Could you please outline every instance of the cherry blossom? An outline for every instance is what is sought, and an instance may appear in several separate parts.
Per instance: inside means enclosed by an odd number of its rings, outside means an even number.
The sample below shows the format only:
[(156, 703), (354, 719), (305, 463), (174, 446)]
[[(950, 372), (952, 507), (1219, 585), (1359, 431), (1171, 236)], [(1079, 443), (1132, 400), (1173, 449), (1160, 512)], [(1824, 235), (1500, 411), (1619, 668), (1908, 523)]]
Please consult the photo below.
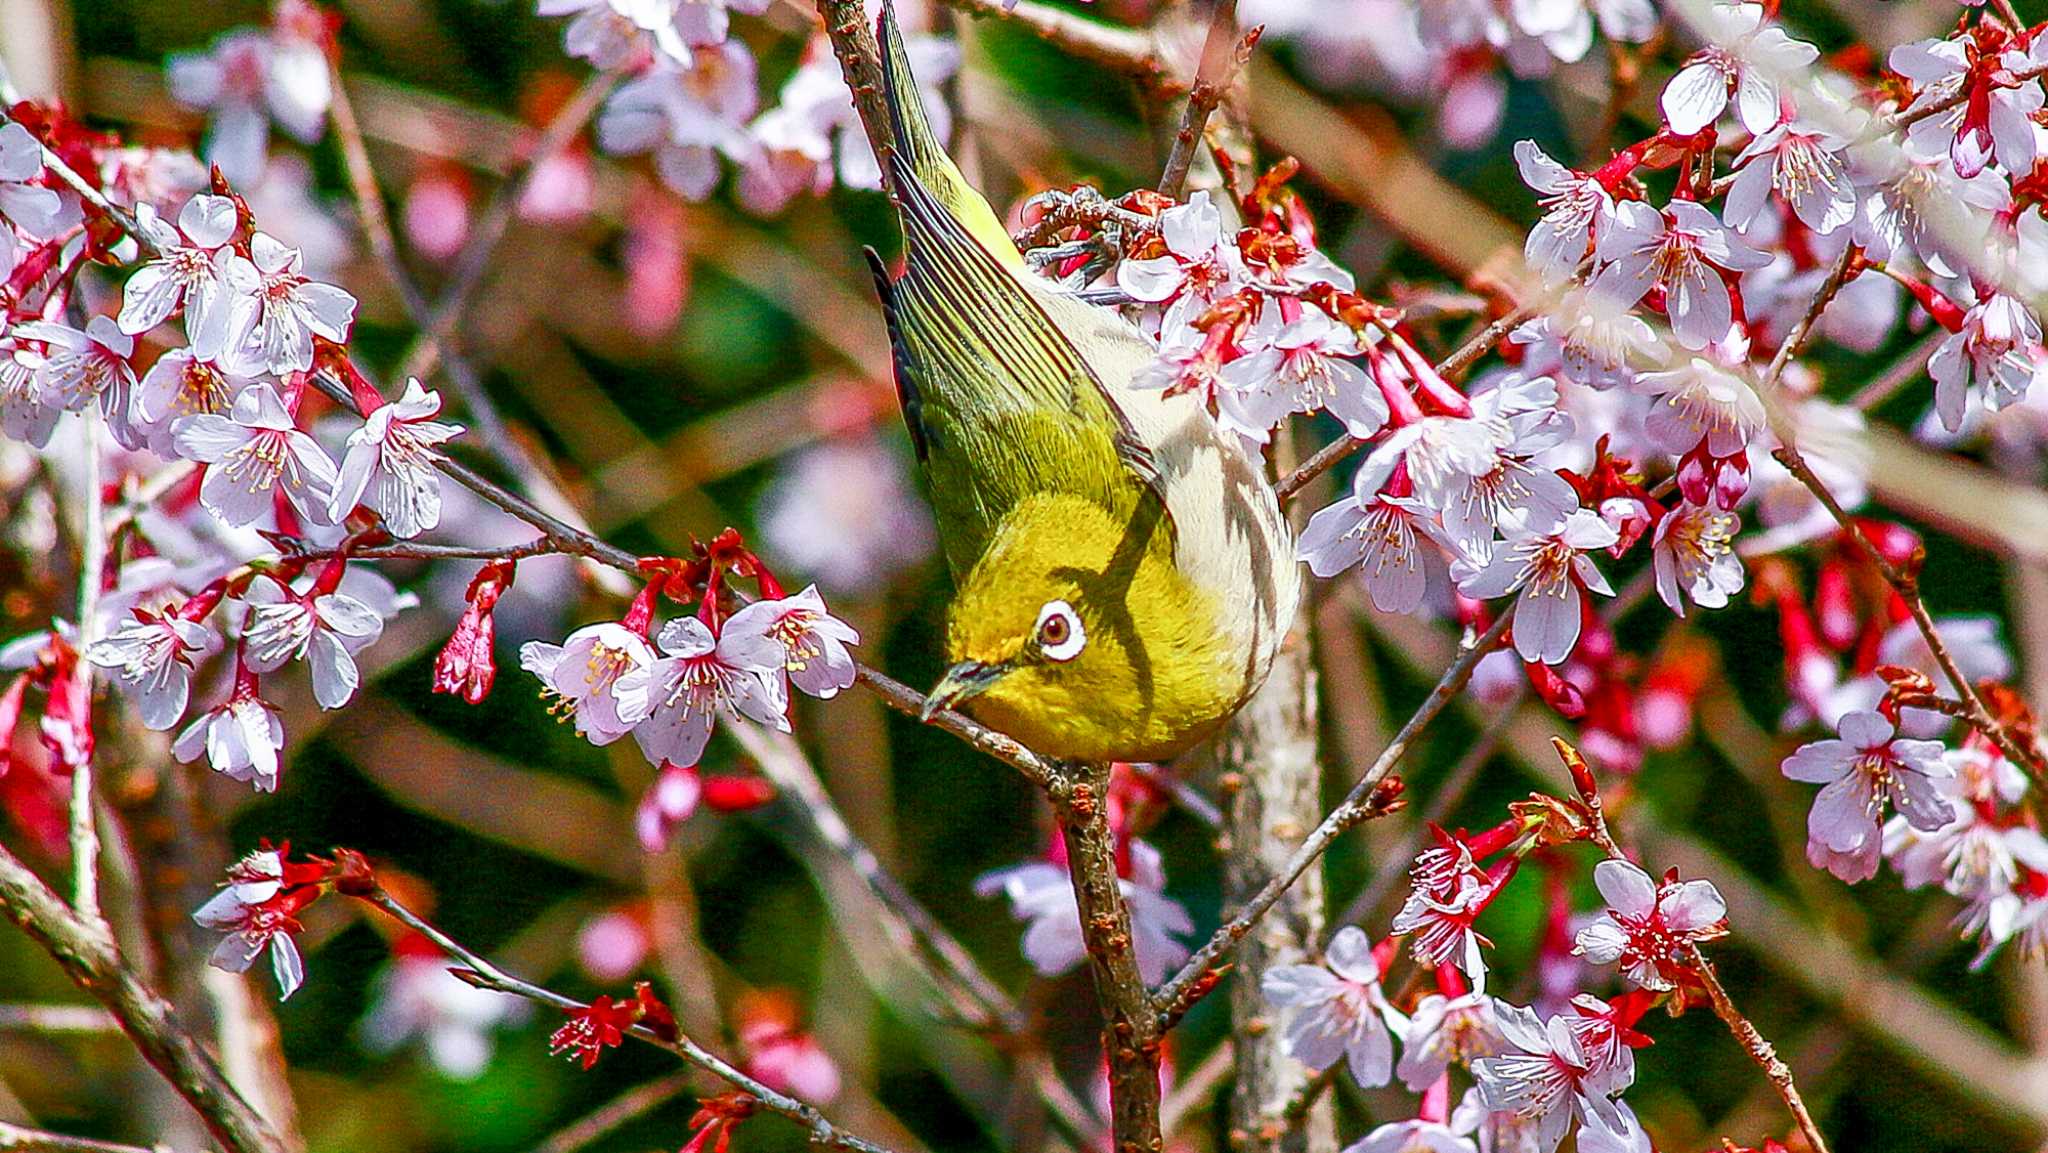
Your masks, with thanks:
[(281, 491), (300, 515), (321, 524), (329, 521), (336, 471), (331, 458), (308, 434), (301, 432), (272, 385), (258, 382), (239, 393), (228, 417), (205, 412), (180, 419), (172, 427), (178, 455), (209, 465), (199, 495), (205, 507), (233, 527), (251, 524), (272, 511), (275, 493)]
[(1432, 585), (1440, 589), (1448, 585), (1444, 546), (1438, 542), (1433, 509), (1412, 498), (1360, 493), (1354, 485), (1353, 494), (1313, 514), (1297, 541), (1298, 554), (1317, 576), (1328, 578), (1351, 568), (1358, 568), (1376, 609), (1390, 613), (1413, 613), (1421, 606)]
[(193, 720), (173, 743), (173, 753), (182, 762), (192, 762), (204, 754), (213, 769), (232, 779), (250, 783), (261, 792), (276, 791), (284, 731), (281, 713), (258, 695), (253, 674), (237, 674), (234, 690), (226, 701)]
[(1483, 567), (1474, 568), (1459, 583), (1464, 594), (1482, 600), (1517, 593), (1517, 611), (1512, 631), (1516, 651), (1526, 660), (1551, 665), (1563, 663), (1577, 643), (1581, 632), (1583, 589), (1611, 597), (1614, 591), (1585, 552), (1614, 545), (1620, 535), (1595, 512), (1578, 508), (1560, 523), (1538, 530), (1514, 529)]
[(375, 510), (393, 535), (406, 540), (438, 526), (442, 515), (438, 446), (463, 432), (462, 426), (434, 420), (442, 405), (438, 392), (426, 391), (416, 378), (411, 378), (400, 400), (383, 404), (368, 413), (362, 426), (350, 434), (338, 472), (328, 519), (339, 524), (359, 502)]
[(270, 954), (270, 973), (276, 977), (276, 993), (283, 1002), (305, 983), (305, 962), (292, 935), (302, 931), (298, 912), (318, 894), (312, 889), (295, 889), (255, 904), (245, 903), (232, 887), (220, 891), (193, 915), (193, 921), (224, 934), (206, 963), (229, 973), (247, 973), (266, 949)]
[(316, 701), (325, 709), (340, 708), (353, 698), (361, 680), (354, 655), (375, 642), (383, 631), (384, 619), (372, 606), (346, 593), (322, 589), (319, 584), (303, 595), (272, 581), (258, 581), (248, 592), (250, 610), (243, 634), (246, 664), (255, 673), (270, 673), (295, 660), (307, 660)]
[(1218, 407), (1225, 424), (1260, 444), (1267, 440), (1270, 429), (1289, 414), (1326, 410), (1343, 422), (1351, 436), (1366, 438), (1376, 434), (1389, 418), (1388, 403), (1361, 368), (1347, 359), (1362, 351), (1355, 333), (1318, 308), (1303, 308), (1296, 319), (1283, 325), (1264, 346), (1222, 366), (1219, 375), (1225, 387), (1218, 395)]
[(39, 342), (46, 348), (41, 357), (31, 360), (43, 402), (67, 412), (79, 412), (96, 403), (119, 436), (128, 426), (135, 377), (129, 359), (134, 353), (134, 337), (120, 331), (112, 319), (97, 315), (88, 321), (84, 330), (53, 322), (31, 321), (14, 325), (10, 333), (15, 339)]
[(2020, 176), (2032, 171), (2037, 151), (2032, 117), (2043, 107), (2044, 95), (2039, 81), (2001, 82), (1990, 74), (1997, 69), (2008, 74), (2033, 70), (2048, 62), (2048, 46), (2036, 38), (2032, 50), (1987, 50), (1973, 40), (1923, 40), (1894, 47), (1886, 60), (1891, 70), (1914, 82), (1918, 92), (1904, 112), (1910, 115), (1949, 100), (1952, 107), (1918, 117), (1907, 129), (1908, 141), (1930, 153), (1947, 152), (1959, 176), (1976, 176), (1995, 159), (2009, 172)]
[(908, 484), (903, 456), (876, 437), (833, 440), (798, 453), (770, 485), (757, 508), (762, 537), (769, 553), (844, 595), (871, 592), (892, 574), (917, 565), (931, 550), (935, 539), (930, 516)]
[(1953, 812), (1936, 785), (1954, 774), (1939, 742), (1898, 738), (1893, 722), (1876, 712), (1860, 711), (1843, 715), (1838, 727), (1839, 738), (1809, 743), (1796, 751), (1781, 765), (1784, 775), (1793, 780), (1823, 785), (1809, 816), (1808, 859), (1850, 883), (1867, 879), (1876, 872), (1882, 841), (1879, 823), (1887, 799), (1914, 828), (1932, 832), (1950, 823)]
[(1469, 1138), (1456, 1134), (1446, 1123), (1417, 1119), (1380, 1125), (1358, 1141), (1346, 1147), (1342, 1153), (1477, 1153), (1477, 1148)]
[(1938, 274), (1949, 275), (1982, 261), (1993, 215), (2011, 204), (2011, 191), (2005, 175), (1990, 169), (1968, 176), (1960, 175), (1943, 151), (1929, 152), (1908, 142), (1902, 147), (1866, 148), (1858, 159), (1858, 184), (1864, 186), (1862, 211), (1855, 223), (1853, 237), (1874, 261), (1890, 261), (1900, 254), (1912, 254)]
[(1633, 863), (1609, 859), (1594, 868), (1594, 879), (1608, 907), (1592, 924), (1576, 933), (1575, 951), (1595, 964), (1620, 963), (1625, 977), (1648, 990), (1673, 989), (1685, 971), (1694, 967), (1692, 947), (1726, 934), (1726, 905), (1711, 882), (1701, 880), (1680, 882), (1669, 876), (1660, 884)]
[(1679, 456), (1700, 447), (1711, 457), (1729, 457), (1746, 449), (1766, 427), (1767, 417), (1762, 401), (1746, 380), (1703, 356), (1693, 356), (1683, 364), (1666, 371), (1643, 373), (1637, 380), (1637, 390), (1655, 401), (1644, 419), (1645, 430), (1657, 446)]
[(1503, 1052), (1507, 1044), (1495, 1016), (1495, 1001), (1482, 992), (1470, 992), (1455, 997), (1440, 993), (1428, 993), (1413, 1007), (1403, 1039), (1403, 1051), (1396, 1070), (1405, 1086), (1420, 1093), (1439, 1080), (1454, 1062), (1469, 1067), (1474, 1060)]
[(478, 988), (456, 977), (438, 947), (418, 936), (400, 938), (390, 964), (375, 977), (370, 991), (371, 1005), (354, 1030), (364, 1048), (374, 1054), (388, 1054), (417, 1039), (431, 1063), (442, 1075), (456, 1081), (471, 1081), (483, 1075), (493, 1055), (492, 1031), (525, 1018), (527, 1004), (506, 994)]
[(1555, 305), (1517, 327), (1509, 336), (1514, 345), (1537, 345), (1547, 341), (1555, 343), (1559, 373), (1570, 382), (1598, 389), (1631, 383), (1641, 369), (1661, 366), (1667, 353), (1649, 324), (1633, 312), (1633, 304), (1580, 285), (1566, 291)]
[(250, 240), (251, 259), (233, 258), (228, 281), (242, 289), (230, 297), (226, 354), (229, 368), (248, 376), (266, 371), (280, 376), (312, 368), (314, 336), (340, 344), (348, 337), (358, 301), (342, 289), (307, 278), (302, 253), (259, 230)]
[(1535, 142), (1526, 140), (1516, 143), (1514, 153), (1523, 181), (1538, 194), (1543, 216), (1531, 230), (1525, 245), (1525, 260), (1552, 286), (1573, 278), (1591, 248), (1595, 227), (1604, 228), (1616, 210), (1610, 191), (1595, 178), (1572, 171), (1551, 158)]
[(1191, 193), (1186, 203), (1166, 209), (1157, 216), (1158, 243), (1164, 248), (1158, 255), (1121, 260), (1115, 273), (1118, 290), (1138, 301), (1164, 306), (1171, 318), (1162, 327), (1183, 326), (1231, 289), (1234, 279), (1221, 229), (1221, 215), (1206, 189)]
[(1785, 201), (1800, 221), (1820, 235), (1830, 234), (1854, 221), (1860, 204), (1854, 186), (1840, 154), (1845, 142), (1823, 129), (1786, 121), (1754, 137), (1734, 159), (1738, 171), (1728, 191), (1724, 209), (1728, 224), (1744, 234), (1751, 233), (1773, 192)]
[[(986, 898), (1001, 894), (1009, 901), (1013, 916), (1026, 923), (1021, 952), (1041, 976), (1053, 977), (1075, 968), (1086, 956), (1078, 908), (1062, 852), (1062, 861), (1034, 861), (984, 874), (975, 881), (975, 893)], [(1149, 986), (1158, 984), (1190, 953), (1180, 938), (1194, 932), (1193, 921), (1181, 904), (1164, 894), (1166, 877), (1158, 850), (1136, 839), (1129, 842), (1128, 873), (1118, 882), (1130, 909), (1135, 953), (1141, 976)]]
[(788, 656), (780, 641), (755, 630), (716, 633), (696, 616), (669, 620), (656, 639), (663, 655), (620, 674), (613, 686), (620, 718), (631, 721), (634, 738), (651, 763), (696, 764), (719, 717), (735, 715), (788, 732), (786, 689), (781, 676)]
[(1604, 265), (1593, 280), (1593, 290), (1621, 303), (1633, 304), (1653, 289), (1661, 290), (1674, 335), (1684, 347), (1698, 350), (1728, 337), (1732, 319), (1732, 304), (1724, 274), (1762, 267), (1770, 259), (1728, 230), (1710, 209), (1692, 200), (1673, 200), (1663, 213), (1638, 200), (1618, 204), (1612, 225), (1602, 230), (1597, 243), (1597, 255)]
[(197, 665), (219, 648), (219, 635), (194, 619), (137, 609), (127, 624), (90, 646), (85, 655), (94, 665), (114, 671), (116, 683), (133, 697), (145, 728), (167, 731), (183, 717), (188, 702), (191, 677)]
[(138, 223), (160, 253), (131, 275), (123, 286), (123, 304), (116, 320), (121, 331), (133, 335), (147, 332), (171, 317), (181, 306), (185, 311), (185, 328), (192, 358), (213, 361), (223, 351), (228, 335), (228, 312), (219, 304), (254, 285), (228, 282), (230, 275), (246, 275), (247, 264), (237, 261), (228, 245), (238, 226), (236, 206), (232, 198), (202, 193), (189, 199), (181, 210), (175, 227), (161, 219), (148, 203), (137, 208)]
[(1284, 1033), (1289, 1054), (1317, 1072), (1344, 1060), (1353, 1079), (1363, 1088), (1384, 1085), (1391, 1076), (1394, 1057), (1393, 1035), (1404, 1032), (1407, 1022), (1389, 1003), (1380, 985), (1381, 971), (1365, 932), (1355, 926), (1345, 926), (1330, 940), (1322, 964), (1279, 965), (1265, 971), (1261, 987), (1265, 1000), (1287, 1012)]
[(1410, 949), (1418, 962), (1428, 966), (1455, 965), (1478, 991), (1483, 991), (1486, 970), (1481, 946), (1487, 942), (1473, 927), (1476, 918), (1497, 894), (1516, 864), (1513, 857), (1491, 872), (1476, 864), (1472, 850), (1465, 842), (1438, 831), (1438, 844), (1420, 854), (1411, 869), (1411, 891), (1390, 926), (1395, 934), (1414, 934)]
[(143, 445), (164, 458), (177, 456), (175, 425), (182, 417), (202, 414), (224, 416), (232, 412), (235, 400), (251, 381), (247, 378), (228, 374), (218, 364), (197, 358), (189, 348), (173, 348), (161, 354), (137, 384), (131, 407), (131, 424)]
[(1725, 608), (1730, 596), (1744, 588), (1745, 577), (1742, 561), (1733, 548), (1733, 540), (1742, 527), (1738, 516), (1712, 507), (1685, 502), (1671, 508), (1658, 520), (1653, 538), (1653, 564), (1657, 591), (1664, 603), (1680, 616), (1686, 615), (1682, 595), (1704, 608)]
[(685, 198), (693, 201), (705, 199), (715, 188), (720, 174), (719, 155), (744, 163), (752, 161), (759, 146), (747, 130), (747, 122), (757, 113), (758, 97), (754, 59), (743, 42), (731, 41), (694, 50), (689, 64), (664, 63), (623, 84), (607, 102), (598, 120), (598, 139), (604, 151), (618, 155), (652, 153), (661, 180)]
[(830, 698), (854, 683), (857, 667), (846, 645), (859, 643), (859, 632), (829, 613), (814, 584), (791, 597), (758, 601), (742, 608), (725, 623), (724, 632), (737, 643), (750, 646), (756, 637), (780, 646), (784, 654), (782, 670), (797, 689), (818, 698)]
[(44, 171), (43, 148), (27, 128), (11, 120), (0, 126), (0, 216), (29, 236), (49, 236), (54, 230), (63, 204), (55, 190), (33, 183)]
[(2033, 311), (2016, 297), (1994, 291), (1968, 310), (1960, 329), (1946, 337), (1928, 360), (1928, 372), (1935, 382), (1935, 407), (1944, 426), (1952, 432), (1961, 427), (1970, 388), (1977, 385), (1988, 407), (1996, 410), (2026, 398), (2036, 376), (2041, 372), (2042, 328)]
[(317, 34), (321, 17), (308, 6), (295, 2), (280, 6), (276, 30), (241, 29), (222, 35), (207, 52), (172, 54), (166, 69), (172, 97), (190, 107), (212, 112), (206, 159), (236, 184), (254, 183), (262, 174), (268, 148), (269, 125), (274, 120), (291, 136), (308, 145), (320, 139), (333, 95), (323, 47), (307, 33)]
[(46, 396), (36, 368), (42, 361), (40, 354), (21, 347), (11, 333), (0, 339), (0, 433), (39, 449), (47, 445), (63, 410)]
[(578, 733), (598, 746), (606, 745), (630, 732), (636, 719), (623, 714), (617, 690), (619, 680), (627, 674), (647, 668), (654, 660), (653, 650), (642, 635), (618, 623), (606, 622), (575, 629), (560, 646), (538, 641), (527, 642), (520, 651), (520, 666), (541, 679), (544, 692), (558, 699), (561, 709), (573, 718)]
[(1576, 1117), (1590, 1127), (1625, 1130), (1619, 1104), (1607, 1097), (1615, 1089), (1612, 1073), (1594, 1069), (1563, 1014), (1542, 1020), (1533, 1009), (1503, 1004), (1498, 1009), (1498, 1021), (1510, 1048), (1502, 1054), (1474, 1061), (1474, 1073), (1480, 1098), (1491, 1111), (1511, 1113), (1536, 1125), (1534, 1148), (1542, 1153), (1556, 1149)]
[(1761, 135), (1780, 122), (1780, 79), (1798, 77), (1819, 57), (1814, 45), (1791, 39), (1780, 27), (1766, 23), (1766, 8), (1761, 3), (1716, 3), (1701, 14), (1699, 31), (1709, 44), (1689, 58), (1663, 90), (1660, 106), (1674, 135), (1691, 136), (1715, 123), (1733, 97), (1742, 124), (1754, 135)]

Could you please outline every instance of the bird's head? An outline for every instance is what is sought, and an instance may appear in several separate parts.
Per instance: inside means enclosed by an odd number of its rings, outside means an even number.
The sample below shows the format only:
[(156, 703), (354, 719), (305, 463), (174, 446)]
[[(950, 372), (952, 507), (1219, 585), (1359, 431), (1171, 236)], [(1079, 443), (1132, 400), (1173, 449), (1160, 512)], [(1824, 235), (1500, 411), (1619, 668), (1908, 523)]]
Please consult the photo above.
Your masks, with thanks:
[(1210, 729), (1240, 685), (1223, 657), (1209, 600), (1190, 587), (1172, 565), (1170, 541), (1155, 547), (1099, 507), (1075, 497), (1042, 496), (1029, 499), (1006, 517), (963, 583), (951, 608), (947, 644), (950, 666), (928, 698), (925, 715), (956, 706), (1046, 755), (1084, 759), (1164, 759)]

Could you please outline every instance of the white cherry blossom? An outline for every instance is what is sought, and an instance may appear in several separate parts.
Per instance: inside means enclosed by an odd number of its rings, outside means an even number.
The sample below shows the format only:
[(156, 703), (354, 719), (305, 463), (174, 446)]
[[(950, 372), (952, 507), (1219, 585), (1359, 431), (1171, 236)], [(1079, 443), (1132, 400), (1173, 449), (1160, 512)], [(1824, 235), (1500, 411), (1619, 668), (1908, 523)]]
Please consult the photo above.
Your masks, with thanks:
[(1593, 290), (1624, 304), (1634, 304), (1652, 289), (1661, 289), (1674, 334), (1685, 348), (1698, 349), (1727, 338), (1732, 322), (1732, 302), (1722, 271), (1738, 272), (1763, 266), (1769, 258), (1734, 235), (1708, 208), (1694, 201), (1677, 199), (1663, 213), (1638, 200), (1618, 205), (1612, 227), (1603, 230), (1597, 243), (1598, 258), (1605, 263), (1593, 281)]
[(1512, 630), (1515, 648), (1524, 660), (1552, 665), (1563, 663), (1577, 644), (1581, 630), (1583, 589), (1611, 597), (1614, 591), (1585, 552), (1612, 546), (1620, 535), (1593, 510), (1577, 509), (1558, 524), (1539, 531), (1520, 530), (1507, 538), (1484, 567), (1469, 572), (1459, 584), (1465, 595), (1486, 600), (1516, 592), (1517, 608)]
[(1775, 24), (1767, 24), (1764, 5), (1757, 3), (1715, 3), (1703, 13), (1698, 30), (1709, 44), (1688, 58), (1664, 89), (1660, 104), (1672, 133), (1690, 137), (1716, 122), (1733, 97), (1741, 123), (1754, 135), (1760, 135), (1778, 123), (1780, 116), (1780, 79), (1802, 76), (1819, 56), (1817, 47), (1791, 38)]
[(219, 635), (199, 622), (137, 609), (129, 622), (87, 648), (86, 656), (93, 664), (111, 671), (117, 684), (133, 697), (146, 728), (161, 731), (173, 727), (182, 718), (188, 702), (191, 678), (196, 666), (219, 648)]
[(621, 717), (633, 721), (633, 736), (651, 763), (697, 764), (718, 717), (735, 715), (788, 732), (786, 689), (781, 678), (787, 655), (779, 641), (753, 630), (716, 634), (696, 616), (670, 619), (656, 639), (663, 656), (619, 676), (613, 688)]
[[(975, 892), (982, 897), (1003, 896), (1009, 901), (1014, 918), (1027, 923), (1021, 945), (1024, 956), (1041, 976), (1052, 977), (1070, 971), (1087, 957), (1071, 878), (1064, 864), (1040, 860), (987, 873), (975, 880)], [(1149, 985), (1158, 985), (1190, 952), (1181, 939), (1195, 931), (1192, 919), (1181, 905), (1164, 893), (1166, 877), (1158, 850), (1135, 838), (1129, 845), (1129, 875), (1118, 882), (1130, 910), (1134, 950), (1141, 977)]]
[(1263, 975), (1261, 989), (1266, 1000), (1286, 1012), (1284, 1032), (1288, 1054), (1317, 1072), (1344, 1060), (1353, 1079), (1362, 1087), (1384, 1086), (1392, 1075), (1395, 1036), (1405, 1031), (1407, 1021), (1388, 1001), (1380, 985), (1381, 972), (1367, 935), (1356, 926), (1345, 926), (1331, 939), (1322, 964), (1276, 965)]
[(439, 526), (441, 516), (441, 477), (436, 463), (443, 458), (437, 446), (462, 433), (462, 426), (431, 419), (440, 412), (441, 400), (437, 392), (426, 391), (416, 378), (408, 380), (403, 396), (370, 412), (362, 426), (350, 434), (338, 472), (328, 519), (339, 524), (359, 502), (378, 512), (391, 534), (406, 540)]
[(334, 463), (312, 438), (300, 430), (269, 383), (257, 383), (240, 392), (228, 417), (206, 413), (181, 418), (172, 426), (177, 455), (209, 465), (199, 493), (203, 506), (229, 524), (237, 527), (254, 523), (272, 510), (274, 493), (280, 490), (301, 515), (321, 524), (328, 521), (336, 475)]
[[(159, 326), (182, 306), (190, 357), (211, 362), (223, 352), (228, 335), (228, 311), (223, 302), (254, 287), (246, 278), (249, 265), (236, 259), (228, 244), (237, 227), (237, 212), (232, 198), (201, 193), (189, 199), (179, 213), (175, 227), (160, 218), (150, 204), (138, 206), (137, 219), (159, 254), (131, 275), (123, 286), (123, 304), (116, 321), (123, 333), (140, 334)], [(243, 282), (229, 283), (230, 275), (244, 277)]]
[(347, 341), (358, 301), (345, 290), (309, 279), (304, 272), (303, 254), (264, 232), (256, 232), (250, 242), (251, 260), (234, 257), (228, 279), (238, 290), (229, 301), (226, 353), (229, 368), (248, 376), (268, 371), (279, 376), (312, 368), (314, 336), (338, 343)]
[(815, 697), (829, 698), (853, 684), (858, 668), (846, 646), (859, 643), (859, 632), (830, 613), (814, 584), (791, 596), (775, 600), (761, 600), (740, 609), (726, 622), (725, 633), (733, 635), (735, 643), (752, 647), (753, 638), (761, 638), (781, 647), (784, 654), (782, 670), (797, 689)]
[(546, 693), (554, 697), (574, 720), (578, 733), (598, 746), (608, 745), (631, 730), (636, 719), (622, 715), (616, 688), (621, 676), (652, 664), (654, 651), (643, 636), (614, 621), (577, 628), (560, 646), (538, 641), (527, 642), (520, 650), (520, 665), (541, 679)]

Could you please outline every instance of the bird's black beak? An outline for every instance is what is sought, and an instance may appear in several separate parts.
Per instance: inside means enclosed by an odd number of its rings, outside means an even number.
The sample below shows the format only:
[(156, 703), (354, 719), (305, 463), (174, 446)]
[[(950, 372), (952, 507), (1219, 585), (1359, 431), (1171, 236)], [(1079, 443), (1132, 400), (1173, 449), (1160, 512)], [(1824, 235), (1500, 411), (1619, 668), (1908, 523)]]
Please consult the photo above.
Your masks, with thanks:
[(1010, 670), (1007, 664), (966, 660), (958, 663), (949, 668), (930, 692), (920, 711), (920, 719), (927, 722), (938, 712), (952, 708), (960, 702), (985, 692)]

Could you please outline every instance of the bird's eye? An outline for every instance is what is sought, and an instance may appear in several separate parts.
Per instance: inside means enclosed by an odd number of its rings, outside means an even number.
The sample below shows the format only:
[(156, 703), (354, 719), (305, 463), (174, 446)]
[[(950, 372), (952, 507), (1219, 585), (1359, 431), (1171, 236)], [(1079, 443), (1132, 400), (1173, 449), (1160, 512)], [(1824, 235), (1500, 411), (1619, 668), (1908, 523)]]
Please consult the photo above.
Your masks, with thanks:
[(1076, 611), (1064, 599), (1047, 602), (1041, 609), (1036, 626), (1036, 636), (1039, 649), (1047, 658), (1059, 662), (1069, 661), (1078, 656), (1086, 642), (1085, 631)]

